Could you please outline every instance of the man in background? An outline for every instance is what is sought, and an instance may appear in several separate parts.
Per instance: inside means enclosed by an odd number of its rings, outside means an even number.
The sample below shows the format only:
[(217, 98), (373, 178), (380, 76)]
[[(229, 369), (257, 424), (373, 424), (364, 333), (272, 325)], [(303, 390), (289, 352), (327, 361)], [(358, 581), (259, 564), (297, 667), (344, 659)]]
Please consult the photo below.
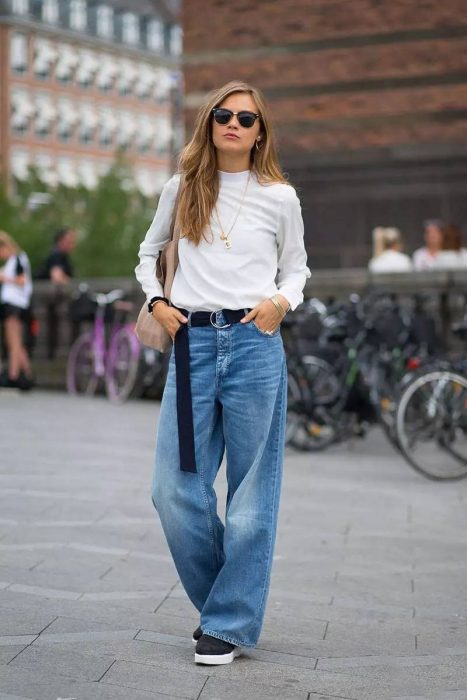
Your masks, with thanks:
[(56, 284), (68, 284), (73, 276), (73, 268), (70, 256), (76, 246), (76, 230), (68, 228), (62, 228), (54, 235), (54, 246), (47, 257), (42, 264), (37, 274), (37, 279), (48, 279)]
[(46, 308), (47, 328), (47, 353), (48, 359), (53, 359), (56, 355), (59, 339), (60, 317), (65, 313), (64, 309), (66, 297), (64, 293), (73, 276), (73, 267), (70, 256), (76, 246), (77, 235), (75, 230), (71, 228), (62, 228), (54, 235), (54, 246), (38, 270), (36, 278), (51, 281), (53, 286), (48, 297)]

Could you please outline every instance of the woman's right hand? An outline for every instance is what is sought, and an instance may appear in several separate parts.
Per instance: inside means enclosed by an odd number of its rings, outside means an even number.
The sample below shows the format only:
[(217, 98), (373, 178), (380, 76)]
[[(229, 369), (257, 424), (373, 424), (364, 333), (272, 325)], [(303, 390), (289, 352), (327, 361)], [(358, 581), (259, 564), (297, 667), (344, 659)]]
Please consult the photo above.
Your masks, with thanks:
[(168, 305), (164, 302), (159, 302), (153, 306), (153, 310), (152, 311), (154, 318), (162, 324), (168, 332), (173, 342), (177, 332), (181, 326), (182, 323), (187, 323), (188, 319), (176, 308)]

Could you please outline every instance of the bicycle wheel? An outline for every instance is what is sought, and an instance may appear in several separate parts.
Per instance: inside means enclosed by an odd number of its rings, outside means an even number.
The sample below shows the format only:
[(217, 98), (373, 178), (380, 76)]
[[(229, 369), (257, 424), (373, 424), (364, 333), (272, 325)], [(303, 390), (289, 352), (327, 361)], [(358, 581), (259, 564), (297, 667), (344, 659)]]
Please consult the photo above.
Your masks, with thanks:
[(333, 417), (328, 409), (332, 404), (336, 405), (342, 393), (339, 390), (340, 384), (332, 366), (326, 361), (314, 356), (303, 357), (304, 375), (298, 383), (301, 399), (299, 404), (300, 408), (293, 417), (294, 429), (290, 435), (289, 444), (302, 451), (321, 451), (337, 440), (337, 430)]
[(285, 444), (288, 445), (291, 441), (296, 431), (300, 421), (302, 403), (302, 397), (298, 379), (289, 371), (287, 381), (287, 412), (286, 417)]
[(67, 365), (67, 389), (70, 394), (78, 394), (93, 395), (97, 389), (99, 378), (95, 372), (94, 341), (92, 333), (85, 333), (77, 338), (70, 350)]
[(340, 402), (344, 402), (342, 387), (334, 368), (329, 362), (319, 357), (312, 355), (307, 355), (302, 358), (306, 379), (307, 389), (311, 396), (314, 405), (318, 406), (334, 406)]
[(109, 345), (106, 364), (105, 381), (107, 394), (110, 400), (116, 403), (121, 403), (129, 397), (135, 385), (139, 365), (140, 345), (134, 333), (126, 327), (121, 327), (112, 337)]
[(418, 471), (428, 478), (436, 480), (448, 479), (452, 480), (467, 477), (467, 379), (461, 375), (448, 370), (434, 370), (418, 377), (410, 384), (401, 395), (396, 416), (396, 430), (400, 447), (408, 462)]

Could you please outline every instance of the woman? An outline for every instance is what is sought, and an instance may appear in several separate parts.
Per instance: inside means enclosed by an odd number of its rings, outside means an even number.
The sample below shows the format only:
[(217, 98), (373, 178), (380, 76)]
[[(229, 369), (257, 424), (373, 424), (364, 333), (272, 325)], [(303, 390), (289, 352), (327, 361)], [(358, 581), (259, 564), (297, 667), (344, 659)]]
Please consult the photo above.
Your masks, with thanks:
[(436, 259), (433, 269), (465, 269), (467, 266), (467, 249), (462, 247), (462, 231), (457, 225), (450, 223), (442, 227), (442, 249)]
[[(194, 633), (196, 663), (226, 664), (239, 654), (239, 646), (254, 647), (259, 637), (266, 605), (275, 536), (282, 469), (286, 404), (286, 364), (280, 329), (281, 318), (303, 300), (302, 289), (310, 273), (306, 264), (300, 203), (293, 188), (287, 183), (279, 167), (263, 96), (254, 88), (242, 82), (232, 82), (211, 94), (198, 114), (193, 137), (180, 156), (179, 169), (183, 176), (177, 212), (180, 229), (179, 264), (168, 301), (154, 277), (155, 260), (167, 240), (172, 213), (181, 178), (177, 174), (164, 186), (155, 217), (140, 248), (136, 275), (147, 295), (150, 310), (175, 340), (159, 420), (152, 496), (183, 586), (200, 614), (200, 626)], [(217, 515), (217, 500), (213, 484), (225, 453), (228, 488), (225, 526)]]
[(436, 260), (442, 248), (443, 235), (442, 231), (443, 225), (442, 221), (434, 219), (428, 220), (424, 223), (424, 230), (425, 246), (415, 250), (412, 257), (414, 270), (421, 271), (431, 270), (435, 266)]
[(8, 375), (2, 382), (11, 387), (17, 387), (24, 390), (32, 387), (32, 376), (30, 363), (23, 341), (23, 323), (27, 318), (32, 292), (32, 285), (29, 261), (26, 253), (20, 250), (17, 244), (6, 232), (0, 231), (0, 260), (5, 261), (4, 267), (0, 271), (0, 317), (2, 321), (4, 332), (4, 339), (8, 355)]
[(392, 228), (376, 227), (373, 232), (373, 236), (374, 254), (368, 265), (369, 271), (373, 273), (407, 272), (412, 270), (412, 263), (410, 257), (402, 252), (403, 243), (400, 231), (396, 228)]

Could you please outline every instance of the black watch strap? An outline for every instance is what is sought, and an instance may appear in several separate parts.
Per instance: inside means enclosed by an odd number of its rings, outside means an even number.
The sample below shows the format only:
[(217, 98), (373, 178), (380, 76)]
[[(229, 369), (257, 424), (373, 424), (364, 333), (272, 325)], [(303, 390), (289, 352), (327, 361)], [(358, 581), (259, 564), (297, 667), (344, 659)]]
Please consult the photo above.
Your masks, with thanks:
[(164, 301), (168, 306), (169, 302), (168, 299), (162, 296), (154, 296), (156, 297), (152, 297), (148, 303), (148, 309), (149, 313), (152, 313), (153, 307), (156, 301)]

